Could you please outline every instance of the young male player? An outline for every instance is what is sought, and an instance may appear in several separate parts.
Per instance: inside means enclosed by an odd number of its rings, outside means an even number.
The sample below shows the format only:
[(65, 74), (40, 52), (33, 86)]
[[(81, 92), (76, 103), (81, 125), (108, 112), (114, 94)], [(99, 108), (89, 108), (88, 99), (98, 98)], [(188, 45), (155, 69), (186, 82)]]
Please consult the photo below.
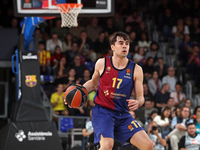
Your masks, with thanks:
[[(111, 48), (113, 52), (113, 57), (100, 58), (96, 63), (94, 73), (91, 80), (87, 81), (83, 86), (90, 92), (94, 87), (98, 86), (96, 94), (94, 98), (95, 105), (92, 111), (92, 124), (94, 128), (94, 143), (100, 143), (100, 150), (111, 150), (114, 144), (114, 139), (118, 140), (123, 145), (127, 141), (136, 146), (141, 150), (153, 150), (153, 143), (140, 125), (133, 118), (128, 111), (130, 110), (132, 111), (136, 110), (140, 106), (142, 106), (144, 102), (143, 91), (143, 72), (140, 66), (131, 61), (126, 57), (129, 52), (130, 40), (128, 35), (122, 32), (116, 32), (110, 36), (109, 40)], [(136, 94), (136, 99), (129, 99), (132, 91), (134, 87)]]

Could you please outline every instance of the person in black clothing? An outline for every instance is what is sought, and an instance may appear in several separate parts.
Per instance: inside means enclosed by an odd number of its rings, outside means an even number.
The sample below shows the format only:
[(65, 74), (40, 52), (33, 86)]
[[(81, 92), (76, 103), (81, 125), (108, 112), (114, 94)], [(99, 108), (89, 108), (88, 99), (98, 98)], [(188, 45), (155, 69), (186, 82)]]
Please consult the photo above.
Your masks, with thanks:
[(80, 55), (76, 55), (74, 58), (74, 65), (73, 63), (72, 68), (74, 68), (76, 72), (76, 78), (80, 80), (83, 78), (83, 73), (85, 69), (88, 69), (85, 64), (81, 64), (81, 56)]
[(154, 63), (154, 59), (151, 57), (150, 56), (147, 60), (147, 63), (143, 66), (142, 66), (144, 74), (144, 78), (147, 80), (151, 78), (153, 73), (153, 72), (155, 69), (153, 65)]
[(164, 83), (160, 91), (156, 92), (155, 96), (154, 97), (156, 105), (157, 109), (158, 107), (159, 112), (161, 112), (161, 109), (167, 105), (167, 102), (170, 97), (170, 92), (169, 94), (170, 86), (167, 82), (165, 85)]
[(161, 79), (165, 76), (167, 75), (168, 65), (164, 64), (164, 62), (163, 57), (159, 57), (157, 61), (159, 63), (155, 66), (155, 70), (158, 71), (159, 79)]
[(100, 32), (97, 40), (95, 41), (94, 46), (94, 50), (97, 54), (97, 59), (101, 57), (103, 57), (103, 55), (108, 53), (109, 45), (109, 44), (105, 37), (105, 33), (103, 32), (104, 31)]
[(196, 132), (196, 128), (195, 121), (192, 119), (191, 119), (186, 122), (187, 129), (187, 133), (189, 134), (184, 135), (181, 139), (179, 143), (179, 150), (199, 150), (200, 146), (200, 134), (197, 134)]

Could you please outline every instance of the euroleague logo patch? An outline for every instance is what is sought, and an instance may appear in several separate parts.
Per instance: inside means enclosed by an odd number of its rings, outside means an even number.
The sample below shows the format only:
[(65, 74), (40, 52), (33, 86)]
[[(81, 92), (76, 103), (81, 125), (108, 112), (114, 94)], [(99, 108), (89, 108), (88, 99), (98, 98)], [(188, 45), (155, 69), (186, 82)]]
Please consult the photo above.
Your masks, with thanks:
[(130, 124), (129, 126), (128, 124), (128, 128), (131, 132), (134, 128), (132, 127), (134, 126)]
[(126, 71), (126, 75), (129, 75), (129, 77), (131, 73), (131, 69), (127, 69)]

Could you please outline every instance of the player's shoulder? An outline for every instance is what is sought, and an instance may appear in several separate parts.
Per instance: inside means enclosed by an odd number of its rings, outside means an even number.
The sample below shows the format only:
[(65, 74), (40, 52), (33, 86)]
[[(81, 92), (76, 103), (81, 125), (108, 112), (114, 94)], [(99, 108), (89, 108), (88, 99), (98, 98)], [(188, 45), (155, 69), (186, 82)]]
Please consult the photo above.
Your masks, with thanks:
[(142, 71), (142, 67), (135, 63), (135, 71), (137, 72), (141, 72)]
[(105, 62), (105, 58), (99, 58), (96, 62), (96, 66), (104, 66)]

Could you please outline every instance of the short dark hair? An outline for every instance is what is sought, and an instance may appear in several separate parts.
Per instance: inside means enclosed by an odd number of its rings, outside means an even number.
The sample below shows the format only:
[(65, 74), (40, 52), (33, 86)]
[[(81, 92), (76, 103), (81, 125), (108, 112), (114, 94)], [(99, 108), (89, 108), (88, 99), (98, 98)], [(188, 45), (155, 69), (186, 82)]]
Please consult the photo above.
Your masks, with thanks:
[(129, 42), (130, 42), (130, 38), (126, 33), (122, 32), (116, 32), (114, 33), (109, 37), (109, 41), (110, 45), (114, 45), (117, 40), (117, 36), (124, 38), (123, 39), (128, 41)]
[(181, 81), (177, 81), (176, 84), (177, 85), (183, 86), (182, 85)]

